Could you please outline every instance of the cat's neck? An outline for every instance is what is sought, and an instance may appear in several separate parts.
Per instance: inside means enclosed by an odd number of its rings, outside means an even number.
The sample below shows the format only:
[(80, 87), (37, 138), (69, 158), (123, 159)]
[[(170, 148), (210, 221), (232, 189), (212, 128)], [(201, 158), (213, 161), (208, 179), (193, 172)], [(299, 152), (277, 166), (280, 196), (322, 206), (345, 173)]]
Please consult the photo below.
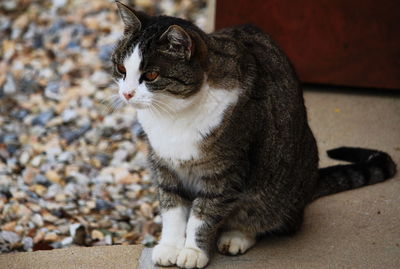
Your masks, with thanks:
[(202, 139), (209, 134), (220, 125), (224, 117), (224, 113), (229, 106), (236, 104), (240, 92), (237, 88), (228, 90), (212, 88), (205, 82), (201, 90), (189, 100), (183, 99), (182, 101), (190, 102), (190, 105), (181, 110), (160, 113), (149, 109), (143, 110), (138, 110), (138, 119), (147, 135), (150, 143), (155, 152), (161, 157), (176, 162), (189, 160), (199, 158), (201, 154), (198, 146)]

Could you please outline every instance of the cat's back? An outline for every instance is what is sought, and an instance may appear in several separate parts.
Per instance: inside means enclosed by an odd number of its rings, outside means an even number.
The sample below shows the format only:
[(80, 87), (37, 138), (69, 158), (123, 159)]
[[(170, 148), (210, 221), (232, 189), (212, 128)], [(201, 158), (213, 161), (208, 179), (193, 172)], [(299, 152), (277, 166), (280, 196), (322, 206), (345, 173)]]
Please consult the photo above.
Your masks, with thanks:
[[(296, 100), (302, 103), (301, 91), (297, 75), (289, 59), (276, 42), (266, 33), (259, 28), (251, 24), (246, 24), (223, 29), (209, 35), (213, 41), (213, 46), (219, 49), (219, 51), (234, 58), (236, 67), (241, 70), (237, 78), (243, 81), (247, 81), (251, 80), (251, 83), (245, 83), (245, 86), (250, 84), (249, 92), (254, 98), (261, 99), (269, 97), (283, 103)], [(285, 99), (285, 95), (279, 94), (285, 91), (287, 100), (281, 100)], [(229, 69), (234, 71), (234, 68)]]
[[(259, 28), (251, 24), (246, 24), (222, 29), (211, 34), (210, 36), (215, 38), (221, 42), (236, 43), (237, 46), (240, 46), (243, 51), (252, 54), (260, 56), (267, 55), (282, 58), (287, 62), (287, 58), (285, 55), (280, 49), (276, 42), (266, 33)], [(261, 51), (256, 50), (261, 48)]]
[(243, 43), (244, 44), (250, 41), (251, 42), (255, 40), (262, 40), (263, 44), (265, 41), (264, 45), (268, 46), (273, 43), (271, 38), (264, 32), (256, 26), (252, 24), (245, 24), (224, 28), (213, 33), (210, 36), (230, 38), (235, 41), (239, 43)]

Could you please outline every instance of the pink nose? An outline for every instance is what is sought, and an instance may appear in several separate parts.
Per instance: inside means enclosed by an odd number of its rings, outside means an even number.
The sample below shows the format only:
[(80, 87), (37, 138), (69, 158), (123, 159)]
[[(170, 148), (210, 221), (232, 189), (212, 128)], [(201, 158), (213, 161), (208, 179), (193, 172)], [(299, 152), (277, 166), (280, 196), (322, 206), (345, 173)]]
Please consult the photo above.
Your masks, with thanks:
[(134, 91), (133, 93), (123, 93), (123, 95), (126, 99), (127, 100), (131, 99), (134, 95)]

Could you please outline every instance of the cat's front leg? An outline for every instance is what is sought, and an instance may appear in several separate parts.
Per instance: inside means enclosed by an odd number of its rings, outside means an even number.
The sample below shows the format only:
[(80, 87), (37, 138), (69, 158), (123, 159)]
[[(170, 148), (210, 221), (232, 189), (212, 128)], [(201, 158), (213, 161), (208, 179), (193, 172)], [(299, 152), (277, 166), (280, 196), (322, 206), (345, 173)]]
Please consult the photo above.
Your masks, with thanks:
[(215, 241), (216, 232), (224, 217), (228, 216), (235, 204), (235, 198), (225, 198), (220, 197), (211, 199), (207, 198), (196, 198), (193, 202), (186, 230), (186, 239), (184, 247), (180, 252), (176, 264), (182, 268), (203, 268), (208, 264), (210, 256), (210, 251)]
[(162, 230), (161, 239), (156, 247), (154, 247), (152, 254), (152, 259), (154, 263), (163, 266), (168, 266), (175, 265), (180, 252), (183, 248), (185, 243), (185, 232), (189, 209), (188, 205), (179, 195), (159, 189), (160, 202), (162, 221)]

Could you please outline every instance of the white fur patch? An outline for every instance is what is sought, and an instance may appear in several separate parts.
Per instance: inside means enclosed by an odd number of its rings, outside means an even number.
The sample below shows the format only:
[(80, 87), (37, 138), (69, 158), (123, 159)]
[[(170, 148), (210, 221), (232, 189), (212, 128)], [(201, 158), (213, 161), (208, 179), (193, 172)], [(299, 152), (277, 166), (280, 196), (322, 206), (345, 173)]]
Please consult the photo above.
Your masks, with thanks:
[(201, 268), (205, 267), (208, 263), (209, 262), (209, 258), (207, 256), (203, 251), (195, 249), (187, 248), (183, 248), (180, 252), (177, 259), (176, 265), (181, 268), (191, 269), (192, 268)]
[(155, 96), (159, 102), (163, 102), (165, 107), (170, 112), (156, 113), (149, 110), (138, 110), (138, 118), (148, 136), (151, 145), (155, 152), (161, 157), (171, 161), (174, 164), (184, 161), (200, 158), (200, 154), (198, 146), (203, 137), (208, 134), (221, 123), (226, 109), (231, 105), (236, 103), (238, 99), (239, 93), (238, 89), (234, 90), (214, 89), (205, 83), (201, 90), (195, 95), (186, 99), (180, 99), (166, 95), (162, 95)]
[[(125, 79), (120, 78), (118, 82), (119, 86), (119, 92), (122, 99), (138, 108), (145, 108), (151, 105), (153, 97), (153, 93), (148, 90), (146, 84), (143, 82), (139, 84), (139, 81), (141, 74), (139, 67), (142, 60), (139, 49), (139, 45), (136, 45), (133, 51), (133, 53), (124, 60), (124, 64), (126, 71), (126, 75)], [(130, 93), (135, 96), (127, 101), (123, 95), (125, 93)]]
[(207, 254), (197, 246), (196, 239), (196, 233), (198, 230), (204, 223), (201, 219), (199, 219), (193, 214), (191, 214), (188, 221), (186, 232), (186, 238), (185, 247), (181, 250), (177, 259), (177, 265), (182, 268), (202, 268), (206, 266), (209, 260)]
[(184, 244), (185, 240), (185, 233), (188, 216), (188, 208), (184, 207), (178, 207), (176, 208), (170, 209), (162, 213), (162, 233), (160, 243), (172, 245), (182, 248)]
[(194, 214), (190, 214), (190, 216), (187, 225), (186, 232), (186, 236), (185, 247), (199, 249), (196, 242), (196, 232), (204, 223), (205, 222), (195, 216)]
[(232, 231), (223, 232), (220, 237), (218, 243), (218, 247), (219, 251), (225, 254), (236, 255), (245, 253), (248, 249), (254, 245), (256, 241), (255, 237), (251, 237), (239, 231), (234, 230), (230, 230)]
[(177, 247), (163, 244), (159, 244), (153, 248), (152, 255), (152, 259), (153, 263), (163, 266), (168, 266), (175, 265), (177, 261), (179, 254), (182, 249)]
[(178, 207), (176, 208), (170, 209), (162, 213), (162, 223), (163, 221), (161, 239), (159, 243), (153, 250), (152, 255), (152, 259), (154, 263), (164, 266), (168, 266), (176, 264), (177, 259), (179, 254), (185, 243), (185, 233), (188, 214), (188, 208), (184, 207)]

